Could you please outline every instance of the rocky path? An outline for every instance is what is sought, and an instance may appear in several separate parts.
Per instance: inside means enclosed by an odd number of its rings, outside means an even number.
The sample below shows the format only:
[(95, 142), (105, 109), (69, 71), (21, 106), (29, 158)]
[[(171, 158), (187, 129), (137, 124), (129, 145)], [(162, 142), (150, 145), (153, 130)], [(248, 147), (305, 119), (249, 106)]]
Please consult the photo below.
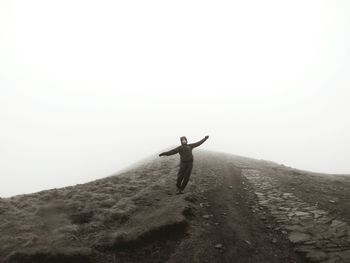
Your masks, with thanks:
[(270, 176), (261, 172), (257, 169), (243, 169), (242, 174), (247, 178), (254, 188), (258, 201), (258, 205), (253, 209), (258, 210), (262, 207), (267, 209), (280, 226), (281, 230), (295, 246), (296, 252), (304, 253), (311, 262), (334, 263), (350, 263), (350, 227), (348, 223), (332, 216), (328, 212), (317, 207), (317, 205), (307, 203), (295, 196), (293, 193), (283, 192), (279, 190), (278, 177)]

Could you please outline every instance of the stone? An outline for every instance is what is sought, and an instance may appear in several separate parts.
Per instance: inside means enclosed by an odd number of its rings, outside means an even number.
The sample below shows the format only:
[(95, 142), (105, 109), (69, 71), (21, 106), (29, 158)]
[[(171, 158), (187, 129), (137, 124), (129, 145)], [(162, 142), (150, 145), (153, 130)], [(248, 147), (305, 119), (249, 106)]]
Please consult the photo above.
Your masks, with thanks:
[(322, 261), (322, 263), (341, 263), (340, 259), (337, 257), (336, 258), (332, 258), (325, 261)]
[(313, 245), (317, 243), (315, 242), (317, 241), (312, 240), (304, 242), (305, 245)]
[(300, 211), (294, 213), (295, 215), (301, 217), (299, 216), (304, 216), (309, 215), (309, 213)]
[(311, 252), (315, 250), (315, 247), (314, 246), (306, 245), (299, 245), (295, 247), (294, 250), (294, 251), (303, 253), (307, 253)]
[(337, 252), (333, 252), (329, 253), (329, 255), (331, 258), (335, 258), (337, 257), (341, 259), (341, 261), (338, 261), (343, 263), (343, 262), (347, 263), (350, 262), (350, 250), (345, 250), (347, 251)]
[(338, 228), (335, 234), (336, 239), (337, 238), (341, 238), (347, 236), (347, 230), (343, 228)]
[(329, 224), (332, 220), (332, 218), (326, 217), (321, 217), (323, 218), (318, 218), (317, 221), (318, 223), (325, 224)]
[(322, 215), (321, 214), (313, 213), (315, 219), (320, 218)]
[(223, 249), (224, 248), (223, 244), (219, 243), (215, 245), (215, 248), (218, 249)]
[(314, 209), (316, 210), (311, 210), (311, 213), (321, 215), (325, 215), (328, 213), (324, 211), (319, 209)]
[(348, 249), (348, 246), (347, 248), (341, 247), (336, 247), (332, 248), (328, 248), (322, 249), (326, 252), (339, 252), (344, 251)]
[(299, 232), (293, 232), (289, 234), (289, 237), (288, 237), (291, 242), (295, 244), (302, 243), (310, 240), (311, 238), (312, 237), (308, 234), (303, 233)]
[(285, 223), (290, 221), (287, 219), (277, 219), (276, 221), (279, 223)]
[(350, 250), (345, 251), (341, 252), (340, 251), (339, 256), (346, 262), (350, 262)]
[(328, 259), (328, 255), (324, 252), (319, 250), (313, 250), (315, 251), (311, 251), (306, 254), (306, 257), (312, 262), (321, 262), (327, 259)]
[(298, 225), (286, 225), (284, 228), (289, 231), (297, 232), (301, 232), (303, 233), (307, 232), (307, 229), (305, 227)]
[(252, 245), (250, 241), (246, 240), (245, 241), (250, 247)]
[(334, 219), (336, 220), (332, 220), (330, 227), (337, 227), (346, 226), (346, 223), (344, 221), (338, 220)]
[(204, 215), (202, 216), (204, 219), (208, 219), (214, 216), (212, 215)]
[(280, 210), (283, 211), (289, 211), (291, 208), (281, 206), (277, 208)]

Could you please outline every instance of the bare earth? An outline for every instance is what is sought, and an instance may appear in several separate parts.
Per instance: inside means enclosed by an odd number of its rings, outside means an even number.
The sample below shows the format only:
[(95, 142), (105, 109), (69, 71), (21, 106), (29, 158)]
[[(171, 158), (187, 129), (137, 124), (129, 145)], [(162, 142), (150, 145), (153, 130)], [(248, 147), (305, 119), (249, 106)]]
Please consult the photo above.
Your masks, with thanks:
[(183, 195), (175, 195), (175, 183), (178, 166), (178, 156), (162, 158), (154, 157), (146, 162), (114, 176), (75, 186), (49, 190), (32, 194), (0, 199), (0, 262), (25, 263), (48, 262), (52, 263), (135, 262), (240, 262), (274, 263), (281, 262), (320, 262), (327, 263), (350, 263), (350, 176), (334, 176), (318, 174), (297, 170), (270, 162), (250, 159), (222, 153), (194, 150), (195, 162), (190, 182)]

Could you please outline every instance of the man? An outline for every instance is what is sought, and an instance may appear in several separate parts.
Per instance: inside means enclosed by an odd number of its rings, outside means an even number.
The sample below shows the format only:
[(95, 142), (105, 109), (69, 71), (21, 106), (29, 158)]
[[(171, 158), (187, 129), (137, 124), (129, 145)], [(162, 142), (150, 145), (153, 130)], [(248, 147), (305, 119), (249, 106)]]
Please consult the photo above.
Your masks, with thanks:
[(184, 190), (189, 180), (191, 173), (193, 165), (193, 160), (192, 149), (199, 146), (205, 142), (209, 137), (210, 136), (206, 136), (201, 140), (195, 143), (189, 144), (187, 142), (187, 138), (184, 136), (180, 138), (181, 144), (181, 145), (170, 151), (159, 154), (159, 156), (169, 156), (178, 153), (180, 154), (180, 168), (178, 172), (176, 185), (177, 187), (177, 193), (175, 194), (183, 194), (183, 190)]

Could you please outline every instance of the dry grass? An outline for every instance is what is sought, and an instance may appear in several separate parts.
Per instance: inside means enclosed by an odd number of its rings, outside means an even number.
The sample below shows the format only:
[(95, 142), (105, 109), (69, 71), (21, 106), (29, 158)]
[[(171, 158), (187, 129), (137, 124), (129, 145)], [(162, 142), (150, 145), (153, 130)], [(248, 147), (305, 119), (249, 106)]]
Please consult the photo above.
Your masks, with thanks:
[[(174, 179), (176, 175), (177, 158), (157, 159), (149, 163), (142, 164), (126, 172), (84, 184), (56, 189), (48, 190), (26, 195), (20, 195), (9, 198), (0, 198), (0, 259), (5, 259), (11, 252), (13, 260), (17, 257), (25, 257), (20, 252), (29, 254), (33, 251), (64, 251), (71, 247), (82, 248), (91, 248), (98, 246), (100, 241), (111, 236), (111, 233), (123, 231), (123, 229), (133, 229), (135, 223), (128, 223), (135, 213), (143, 213), (146, 218), (148, 205), (154, 205), (156, 196), (167, 196), (166, 191), (173, 191)], [(17, 251), (16, 257), (13, 255)]]

